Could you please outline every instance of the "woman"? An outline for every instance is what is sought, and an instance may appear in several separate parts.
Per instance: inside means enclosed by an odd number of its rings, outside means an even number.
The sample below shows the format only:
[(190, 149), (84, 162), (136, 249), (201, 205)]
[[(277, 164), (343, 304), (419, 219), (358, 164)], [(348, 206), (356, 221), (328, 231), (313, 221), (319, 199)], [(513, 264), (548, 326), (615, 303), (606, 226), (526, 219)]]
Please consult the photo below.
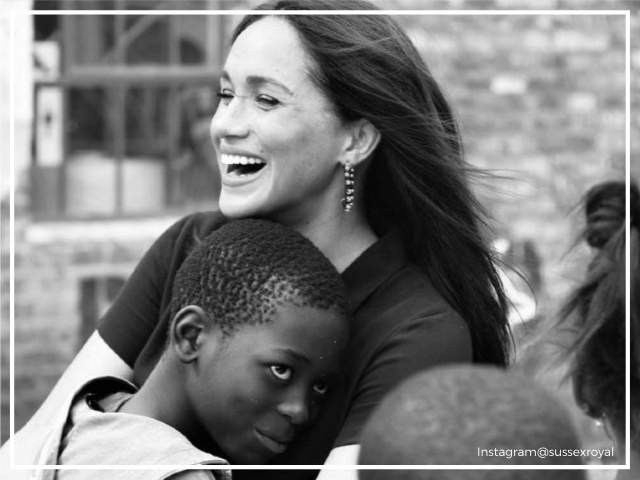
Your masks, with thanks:
[[(569, 374), (572, 378), (576, 400), (587, 414), (602, 421), (615, 444), (615, 451), (620, 463), (625, 463), (625, 441), (626, 427), (625, 404), (625, 266), (625, 184), (621, 182), (607, 182), (595, 186), (587, 192), (585, 206), (587, 225), (584, 236), (588, 244), (596, 250), (585, 279), (571, 296), (563, 310), (559, 327), (570, 332), (571, 343), (565, 353), (570, 360)], [(640, 296), (638, 290), (638, 228), (640, 220), (640, 197), (636, 185), (632, 184), (630, 188), (630, 274), (630, 302), (631, 362), (630, 373), (631, 397), (630, 448), (631, 454), (630, 463), (634, 472), (640, 465), (640, 406), (638, 394), (640, 383), (640, 364), (638, 312), (638, 303)], [(637, 472), (632, 478), (630, 470), (619, 470), (616, 480), (637, 479)]]
[[(505, 297), (488, 248), (481, 233), (483, 222), (479, 206), (468, 185), (468, 172), (455, 119), (435, 80), (405, 33), (391, 18), (383, 15), (359, 16), (249, 15), (237, 26), (221, 78), (219, 107), (212, 120), (211, 133), (221, 174), (220, 213), (200, 213), (184, 218), (162, 235), (146, 254), (91, 339), (72, 364), (43, 409), (54, 412), (59, 392), (71, 391), (81, 379), (113, 370), (143, 383), (163, 346), (167, 320), (167, 303), (175, 271), (188, 252), (194, 238), (204, 236), (229, 218), (264, 217), (292, 226), (313, 241), (342, 274), (351, 296), (353, 323), (344, 387), (332, 396), (318, 425), (274, 463), (315, 464), (327, 462), (356, 464), (360, 428), (383, 395), (409, 374), (438, 364), (469, 361), (507, 365), (508, 334)], [(294, 0), (262, 5), (259, 9), (371, 9), (373, 5), (362, 1)]]

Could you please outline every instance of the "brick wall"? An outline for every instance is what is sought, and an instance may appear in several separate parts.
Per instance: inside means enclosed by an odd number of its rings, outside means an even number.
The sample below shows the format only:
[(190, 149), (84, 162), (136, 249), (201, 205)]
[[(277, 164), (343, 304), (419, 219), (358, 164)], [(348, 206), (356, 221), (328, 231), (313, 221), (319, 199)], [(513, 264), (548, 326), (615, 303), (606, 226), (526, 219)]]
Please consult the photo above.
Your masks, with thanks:
[[(569, 212), (587, 186), (606, 178), (620, 177), (623, 173), (624, 143), (624, 21), (620, 18), (563, 16), (497, 17), (415, 17), (400, 18), (460, 115), (469, 162), (512, 178), (491, 180), (488, 187), (478, 186), (478, 193), (500, 222), (500, 233), (515, 239), (532, 238), (543, 260), (544, 289), (540, 299), (541, 310), (551, 315), (558, 301), (581, 273), (585, 252), (581, 250), (563, 257), (579, 224)], [(30, 223), (27, 205), (23, 200), (16, 237), (16, 427), (21, 426), (45, 396), (78, 347), (81, 328), (78, 283), (85, 276), (127, 272), (154, 238), (153, 234), (127, 240), (53, 237), (49, 240), (31, 240), (39, 225)], [(3, 339), (7, 330), (8, 256), (6, 230), (2, 232), (2, 285)], [(640, 136), (640, 86), (637, 80), (633, 84), (634, 107), (632, 137)], [(3, 368), (3, 440), (7, 433), (7, 370)], [(635, 75), (640, 74), (640, 52), (636, 49), (631, 60)], [(502, 1), (482, 2), (482, 8), (506, 8)], [(543, 8), (567, 7), (567, 2), (549, 0)], [(632, 141), (634, 162), (638, 161), (640, 142)], [(640, 19), (635, 11), (632, 29), (640, 30)], [(7, 366), (7, 349), (2, 349), (2, 362)], [(415, 2), (394, 2), (403, 6), (414, 6)], [(583, 2), (580, 7), (589, 8), (595, 3)]]
[[(624, 55), (625, 17), (536, 15), (532, 16), (503, 16), (401, 17), (412, 38), (424, 55), (460, 117), (468, 158), (473, 165), (489, 169), (506, 178), (480, 182), (478, 192), (495, 216), (498, 230), (514, 239), (534, 239), (544, 261), (543, 275), (547, 290), (561, 295), (565, 291), (564, 268), (558, 261), (569, 245), (566, 241), (576, 229), (576, 225), (567, 219), (567, 215), (587, 186), (607, 178), (622, 178), (624, 171), (624, 102), (625, 98)], [(539, 228), (546, 224), (554, 228)]]
[[(48, 225), (19, 222), (16, 226), (15, 255), (15, 357), (15, 387), (16, 391), (15, 424), (18, 429), (35, 410), (95, 326), (95, 321), (103, 312), (106, 305), (104, 289), (94, 287), (108, 284), (107, 279), (125, 279), (151, 243), (175, 218), (164, 218), (145, 222), (153, 226), (139, 234), (141, 221), (117, 222), (117, 227), (128, 229), (131, 233), (124, 238), (113, 238), (114, 222), (91, 222), (91, 226), (81, 225), (82, 231), (93, 230), (92, 238), (70, 235), (65, 230), (79, 227), (71, 222)], [(81, 288), (83, 282), (89, 282), (91, 288)], [(107, 292), (112, 299), (114, 292)]]

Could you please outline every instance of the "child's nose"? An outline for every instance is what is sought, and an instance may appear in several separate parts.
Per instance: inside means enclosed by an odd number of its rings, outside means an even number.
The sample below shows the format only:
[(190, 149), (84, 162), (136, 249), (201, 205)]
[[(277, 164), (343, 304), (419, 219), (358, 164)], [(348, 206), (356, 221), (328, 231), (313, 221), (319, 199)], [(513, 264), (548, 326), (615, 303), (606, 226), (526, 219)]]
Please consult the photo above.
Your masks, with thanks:
[(279, 413), (289, 418), (289, 421), (296, 426), (301, 426), (309, 422), (310, 418), (309, 396), (305, 391), (293, 390), (283, 400), (279, 405), (278, 408)]

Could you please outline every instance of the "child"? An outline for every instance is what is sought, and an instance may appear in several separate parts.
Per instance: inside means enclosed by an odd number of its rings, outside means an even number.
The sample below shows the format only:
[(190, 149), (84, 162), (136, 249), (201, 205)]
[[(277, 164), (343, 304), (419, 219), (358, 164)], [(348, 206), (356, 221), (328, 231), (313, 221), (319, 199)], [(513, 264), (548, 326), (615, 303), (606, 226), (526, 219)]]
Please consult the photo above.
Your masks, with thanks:
[[(494, 367), (459, 365), (430, 369), (407, 380), (382, 401), (372, 415), (362, 434), (359, 463), (363, 465), (438, 465), (528, 465), (581, 464), (579, 440), (567, 412), (553, 396), (529, 380)], [(585, 478), (581, 470), (362, 470), (359, 476), (361, 480), (553, 480), (581, 480)], [(535, 455), (542, 448), (550, 452), (546, 457)]]
[[(43, 453), (42, 463), (66, 465), (108, 464), (177, 465), (226, 463), (261, 464), (286, 450), (298, 432), (313, 421), (338, 371), (339, 358), (347, 339), (346, 302), (341, 279), (329, 261), (304, 237), (278, 224), (259, 220), (241, 220), (224, 225), (196, 246), (180, 267), (173, 288), (168, 345), (148, 379), (139, 390), (124, 380), (113, 378), (97, 379), (87, 385), (76, 395), (65, 425), (56, 429)], [(163, 471), (125, 470), (59, 470), (58, 480), (82, 478), (181, 478), (229, 478), (229, 471), (167, 470)]]
[[(572, 379), (576, 400), (587, 414), (602, 421), (613, 440), (618, 463), (625, 463), (626, 429), (630, 429), (630, 470), (619, 470), (615, 480), (637, 479), (640, 465), (640, 366), (639, 284), (638, 230), (640, 223), (640, 193), (635, 183), (629, 184), (630, 204), (629, 259), (625, 253), (626, 234), (625, 221), (626, 186), (624, 182), (611, 181), (598, 184), (587, 192), (584, 200), (586, 227), (583, 236), (593, 253), (585, 277), (568, 298), (557, 326), (561, 333), (569, 332), (569, 343), (562, 359), (569, 361), (569, 373)], [(626, 371), (625, 345), (626, 335), (625, 328), (626, 268), (628, 263), (630, 273), (630, 370)], [(630, 376), (630, 423), (626, 421), (626, 389), (625, 374)]]

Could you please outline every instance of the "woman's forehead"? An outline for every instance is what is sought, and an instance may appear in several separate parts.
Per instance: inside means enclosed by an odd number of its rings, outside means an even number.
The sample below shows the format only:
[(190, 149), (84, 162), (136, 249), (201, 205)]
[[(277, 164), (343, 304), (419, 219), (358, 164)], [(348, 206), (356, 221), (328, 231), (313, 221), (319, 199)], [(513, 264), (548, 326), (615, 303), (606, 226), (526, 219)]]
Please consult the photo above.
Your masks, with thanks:
[(252, 77), (272, 78), (286, 85), (290, 88), (311, 81), (308, 75), (308, 67), (311, 61), (294, 27), (289, 24), (286, 20), (275, 17), (267, 17), (257, 21), (249, 26), (237, 37), (230, 50), (224, 68), (232, 81), (237, 81)]

